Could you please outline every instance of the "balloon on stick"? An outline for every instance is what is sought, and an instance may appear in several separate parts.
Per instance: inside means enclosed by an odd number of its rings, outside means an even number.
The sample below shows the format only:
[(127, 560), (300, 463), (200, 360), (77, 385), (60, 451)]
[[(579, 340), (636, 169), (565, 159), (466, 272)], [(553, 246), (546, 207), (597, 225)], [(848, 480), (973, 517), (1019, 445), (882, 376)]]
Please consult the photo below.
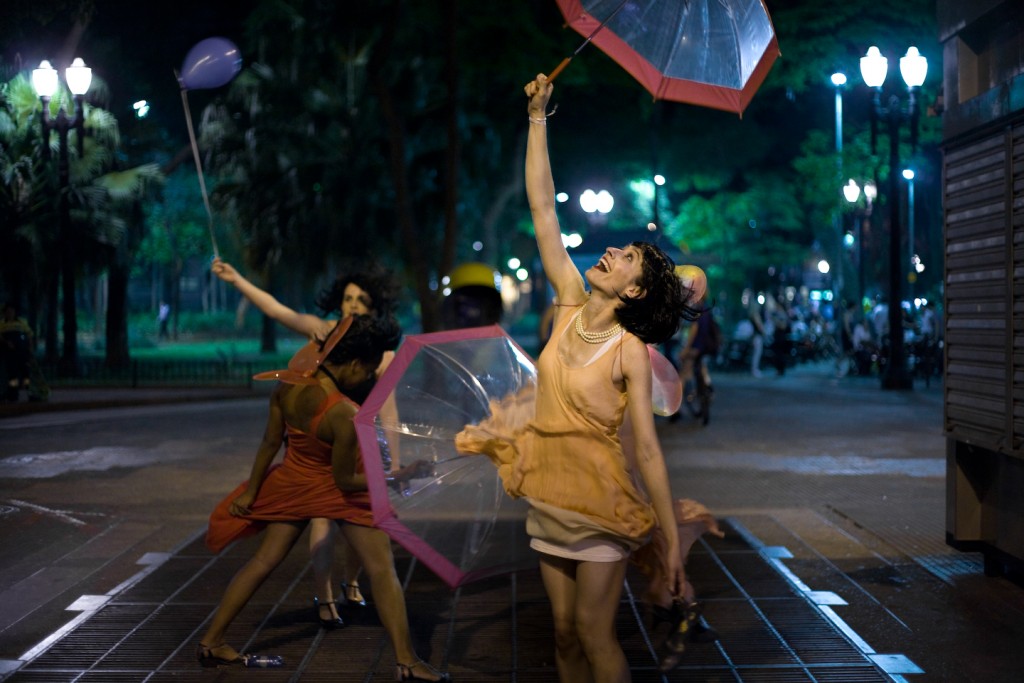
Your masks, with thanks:
[(213, 37), (201, 41), (191, 48), (184, 59), (179, 77), (182, 88), (192, 90), (217, 88), (229, 82), (240, 72), (242, 61), (239, 49), (228, 39), (221, 37)]
[(242, 61), (240, 51), (230, 40), (222, 37), (212, 37), (201, 41), (191, 48), (184, 59), (181, 70), (175, 74), (180, 86), (187, 126), (203, 199), (208, 218), (208, 227), (215, 258), (219, 258), (219, 252), (213, 229), (213, 219), (187, 97), (187, 91), (191, 89), (209, 89), (219, 87), (231, 81), (240, 72)]

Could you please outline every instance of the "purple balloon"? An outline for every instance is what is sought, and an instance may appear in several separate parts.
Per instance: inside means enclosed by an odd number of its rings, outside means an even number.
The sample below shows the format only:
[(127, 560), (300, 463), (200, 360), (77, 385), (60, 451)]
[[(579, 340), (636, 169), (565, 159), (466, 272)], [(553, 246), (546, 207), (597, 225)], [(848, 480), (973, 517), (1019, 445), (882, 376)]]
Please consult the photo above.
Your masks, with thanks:
[(231, 81), (241, 69), (242, 61), (240, 51), (234, 43), (224, 37), (213, 37), (201, 41), (191, 48), (184, 59), (179, 77), (180, 85), (186, 89), (206, 89), (219, 87)]

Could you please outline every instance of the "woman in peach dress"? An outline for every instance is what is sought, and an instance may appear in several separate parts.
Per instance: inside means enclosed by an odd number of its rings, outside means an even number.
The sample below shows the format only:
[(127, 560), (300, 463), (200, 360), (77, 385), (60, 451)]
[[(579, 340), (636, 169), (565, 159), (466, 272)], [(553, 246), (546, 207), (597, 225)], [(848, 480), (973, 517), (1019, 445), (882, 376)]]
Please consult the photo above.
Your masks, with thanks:
[[(647, 542), (656, 526), (663, 530), (665, 551), (662, 555), (664, 584), (672, 596), (681, 595), (685, 579), (668, 477), (653, 421), (651, 364), (647, 345), (662, 342), (675, 332), (682, 317), (694, 317), (697, 311), (689, 305), (690, 290), (676, 277), (672, 260), (654, 245), (642, 241), (610, 249), (581, 277), (562, 243), (547, 145), (547, 105), (553, 87), (541, 74), (527, 86), (529, 130), (525, 172), (527, 193), (545, 274), (555, 290), (557, 308), (550, 340), (539, 357), (535, 413), (513, 437), (508, 434), (508, 416), (496, 411), (493, 419), (466, 428), (455, 440), (460, 452), (486, 454), (497, 464), (506, 492), (530, 501), (527, 525), (532, 547), (539, 552), (542, 579), (552, 605), (557, 666), (561, 682), (629, 681), (629, 669), (613, 627), (630, 553)], [(630, 464), (619, 436), (624, 421), (631, 423), (636, 467)]]

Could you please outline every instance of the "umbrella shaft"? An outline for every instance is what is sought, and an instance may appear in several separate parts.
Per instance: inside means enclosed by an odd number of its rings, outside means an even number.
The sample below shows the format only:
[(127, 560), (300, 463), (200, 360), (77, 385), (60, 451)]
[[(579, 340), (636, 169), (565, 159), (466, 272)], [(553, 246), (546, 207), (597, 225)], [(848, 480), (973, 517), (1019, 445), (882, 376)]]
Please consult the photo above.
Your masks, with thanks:
[(628, 0), (623, 0), (602, 22), (576, 49), (571, 56), (564, 58), (560, 64), (548, 76), (548, 81), (553, 82), (558, 75), (565, 69), (576, 55), (593, 40), (597, 33), (601, 31), (616, 14), (624, 7)]
[(603, 29), (618, 13), (623, 7), (627, 4), (628, 0), (623, 0), (602, 22), (585, 40), (574, 52), (573, 56), (577, 55), (585, 46), (591, 42), (595, 35)]

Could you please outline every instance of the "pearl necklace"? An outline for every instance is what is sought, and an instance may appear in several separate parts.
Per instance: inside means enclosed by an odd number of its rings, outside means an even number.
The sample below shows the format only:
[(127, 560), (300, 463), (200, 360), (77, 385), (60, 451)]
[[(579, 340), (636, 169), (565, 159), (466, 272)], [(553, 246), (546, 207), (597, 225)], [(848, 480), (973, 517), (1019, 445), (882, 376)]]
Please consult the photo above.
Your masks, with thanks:
[(578, 336), (586, 342), (591, 344), (595, 344), (603, 342), (613, 337), (621, 332), (622, 328), (621, 324), (617, 323), (612, 327), (602, 332), (594, 333), (588, 331), (584, 328), (582, 320), (582, 314), (586, 307), (586, 304), (580, 310), (575, 319), (575, 330)]

